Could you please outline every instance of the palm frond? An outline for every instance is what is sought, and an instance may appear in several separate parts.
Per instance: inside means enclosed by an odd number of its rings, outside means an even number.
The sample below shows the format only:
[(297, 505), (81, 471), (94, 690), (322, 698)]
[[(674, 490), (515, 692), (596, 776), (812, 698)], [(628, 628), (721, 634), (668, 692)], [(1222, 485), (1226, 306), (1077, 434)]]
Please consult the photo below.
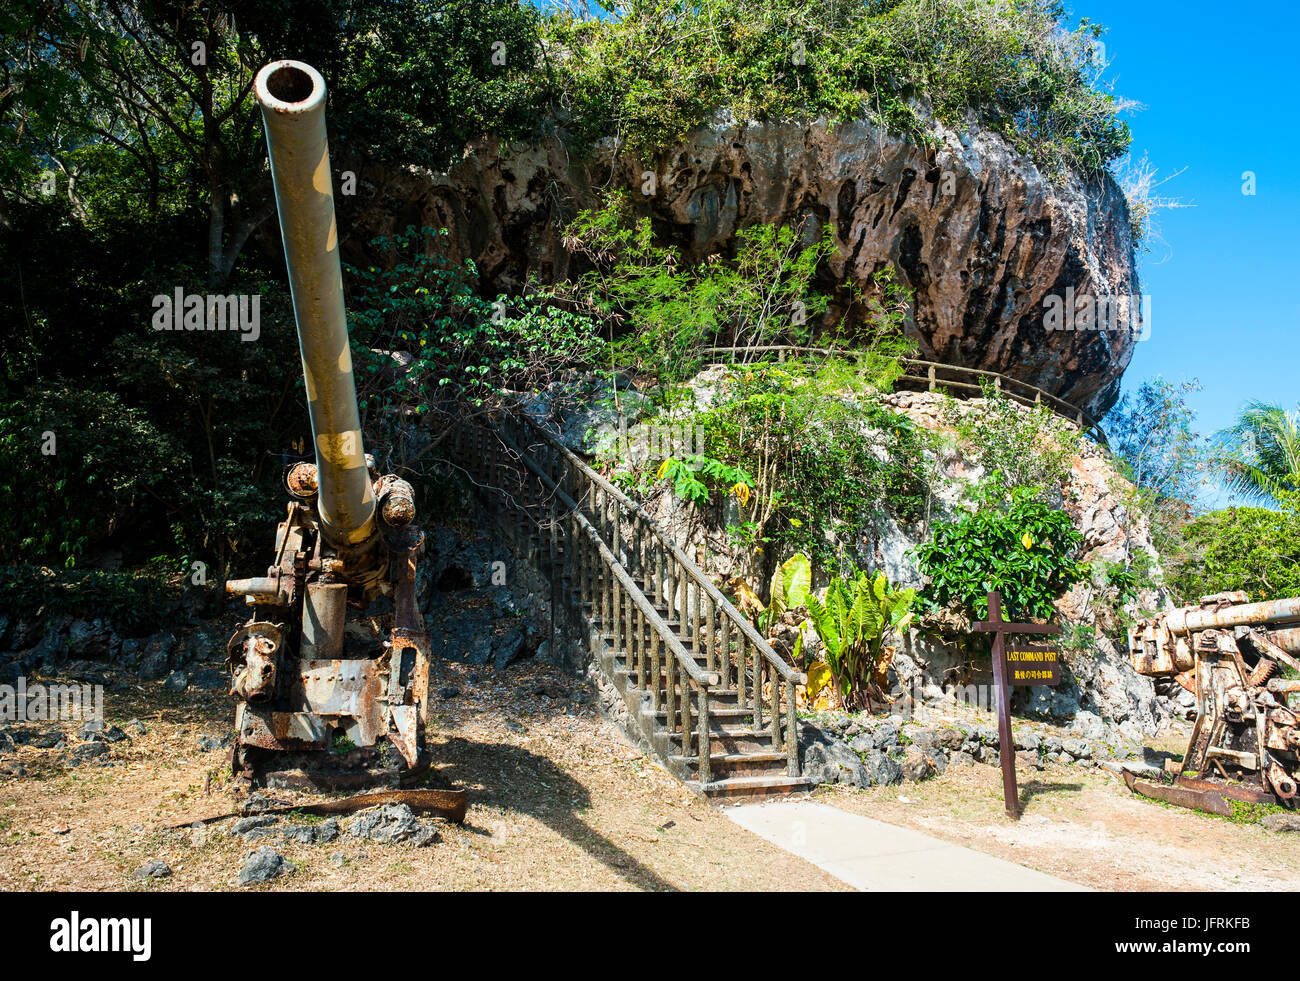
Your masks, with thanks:
[(1215, 436), (1216, 449), (1211, 458), (1211, 464), (1225, 488), (1255, 503), (1280, 503), (1284, 496), (1300, 491), (1300, 410), (1288, 411), (1278, 404), (1252, 400), (1243, 408), (1235, 424)]

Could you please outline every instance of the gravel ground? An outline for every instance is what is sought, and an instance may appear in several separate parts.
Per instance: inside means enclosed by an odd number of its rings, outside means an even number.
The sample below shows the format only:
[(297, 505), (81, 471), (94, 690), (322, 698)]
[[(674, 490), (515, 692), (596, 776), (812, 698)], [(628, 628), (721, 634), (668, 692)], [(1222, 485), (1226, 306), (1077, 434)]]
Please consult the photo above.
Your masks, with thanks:
[[(288, 859), (287, 871), (268, 883), (244, 888), (267, 890), (838, 890), (844, 884), (742, 830), (695, 797), (600, 718), (586, 686), (543, 665), (514, 666), (506, 672), (441, 662), (436, 667), (432, 691), (441, 692), (429, 727), (436, 782), (467, 789), (470, 808), (464, 826), (437, 822), (439, 841), (425, 848), (358, 840), (345, 834), (333, 842), (312, 844), (231, 837), (232, 818), (197, 829), (162, 830), (165, 826), (237, 810), (242, 798), (228, 777), (224, 749), (200, 750), (201, 737), (220, 739), (229, 729), (233, 704), (220, 694), (166, 692), (158, 683), (106, 694), (106, 719), (120, 727), (137, 718), (147, 731), (111, 745), (109, 755), (72, 767), (62, 749), (21, 746), (0, 758), (0, 771), (17, 763), (26, 775), (0, 777), (0, 890), (231, 890), (247, 856), (267, 844)], [(155, 859), (166, 864), (171, 874), (137, 878), (133, 873)], [(34, 730), (63, 729), (69, 749), (77, 745), (76, 725), (32, 724)], [(277, 791), (272, 796), (293, 803), (310, 799), (305, 795)]]

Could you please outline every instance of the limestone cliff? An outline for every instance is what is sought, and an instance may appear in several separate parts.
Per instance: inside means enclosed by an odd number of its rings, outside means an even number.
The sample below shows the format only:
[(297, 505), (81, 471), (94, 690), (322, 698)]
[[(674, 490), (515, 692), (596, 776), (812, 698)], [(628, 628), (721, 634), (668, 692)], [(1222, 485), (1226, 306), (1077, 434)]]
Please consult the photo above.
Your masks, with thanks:
[(477, 143), (447, 173), (372, 167), (364, 175), (378, 205), (363, 211), (350, 246), (412, 224), (447, 228), (452, 258), (473, 258), (488, 290), (519, 291), (531, 275), (548, 282), (576, 272), (560, 240), (562, 229), (578, 210), (594, 206), (604, 189), (625, 188), (638, 197), (651, 172), (655, 194), (641, 197), (660, 235), (695, 260), (727, 249), (737, 229), (751, 224), (802, 221), (810, 235), (829, 222), (838, 250), (822, 286), (864, 279), (887, 263), (895, 263), (915, 293), (915, 320), (909, 326), (925, 359), (998, 371), (1028, 381), (1100, 417), (1117, 395), (1119, 380), (1132, 355), (1134, 337), (1126, 331), (1049, 332), (1043, 328), (1044, 297), (1135, 295), (1139, 293), (1128, 211), (1122, 192), (1110, 177), (1054, 184), (999, 136), (972, 126), (961, 133), (933, 123), (930, 149), (861, 121), (831, 127), (824, 123), (743, 123), (720, 117), (656, 163), (617, 154), (611, 140), (580, 159), (558, 141), (530, 146)]
[[(1173, 718), (1186, 717), (1193, 707), (1178, 687), (1136, 674), (1129, 661), (1112, 589), (1091, 581), (1078, 585), (1056, 602), (1060, 622), (1089, 635), (1066, 654), (1065, 682), (1057, 688), (1017, 689), (1016, 709), (1072, 727), (1086, 738), (1138, 741), (1165, 728)], [(1155, 568), (1154, 581), (1159, 582), (1159, 560), (1146, 519), (1127, 510), (1131, 489), (1106, 451), (1085, 439), (1071, 461), (1063, 505), (1082, 536), (1079, 558), (1095, 563), (1122, 563), (1145, 553)], [(985, 476), (977, 458), (955, 451), (927, 454), (934, 466), (927, 522), (913, 527), (898, 523), (887, 511), (860, 515), (861, 525), (839, 541), (850, 564), (873, 571), (884, 571), (895, 585), (925, 586), (913, 549), (929, 535), (928, 522), (954, 516), (966, 491)], [(971, 657), (967, 625), (959, 616), (938, 616), (909, 632), (891, 665), (891, 680), (901, 697), (941, 705), (952, 701), (954, 689), (967, 684), (991, 685), (988, 661)], [(742, 520), (731, 497), (703, 509), (683, 504), (662, 481), (640, 500), (662, 528), (720, 584), (739, 574), (760, 590), (765, 572), (754, 571), (751, 553), (738, 547), (725, 528)], [(604, 390), (598, 387), (577, 398), (585, 409), (551, 391), (532, 396), (533, 415), (577, 451), (591, 455), (610, 445), (620, 426)], [(985, 399), (975, 398), (946, 406), (942, 394), (925, 392), (899, 392), (876, 397), (926, 430), (952, 432), (949, 410), (963, 414), (984, 412)], [(643, 400), (630, 388), (620, 394), (630, 446), (644, 446)], [(723, 369), (710, 367), (691, 380), (697, 408), (711, 402)], [(1147, 586), (1138, 595), (1136, 608), (1153, 609), (1166, 605), (1160, 588)], [(805, 629), (805, 649), (815, 655), (820, 645), (811, 629)], [(814, 567), (814, 588), (826, 586), (828, 570)], [(642, 464), (651, 458), (633, 453), (631, 459)]]

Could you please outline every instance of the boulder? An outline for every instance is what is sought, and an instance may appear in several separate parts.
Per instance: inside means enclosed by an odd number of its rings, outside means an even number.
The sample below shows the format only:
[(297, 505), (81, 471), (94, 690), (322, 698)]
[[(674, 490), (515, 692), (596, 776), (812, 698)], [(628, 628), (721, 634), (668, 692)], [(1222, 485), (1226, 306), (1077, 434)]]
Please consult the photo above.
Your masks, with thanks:
[(1036, 751), (1040, 745), (1039, 737), (1031, 733), (1025, 732), (1013, 732), (1013, 741), (1017, 750)]
[(93, 620), (77, 620), (70, 623), (67, 640), (69, 655), (76, 658), (93, 660), (114, 658), (120, 650), (121, 640), (107, 621), (97, 618)]
[(858, 755), (834, 733), (809, 722), (801, 724), (800, 742), (802, 773), (816, 783), (823, 784), (844, 783), (860, 787), (870, 786), (870, 779)]
[(239, 886), (246, 886), (268, 882), (290, 871), (291, 867), (282, 855), (269, 846), (262, 846), (247, 857), (238, 876), (237, 882)]
[(905, 732), (906, 737), (911, 740), (911, 744), (922, 751), (928, 751), (932, 749), (935, 743), (934, 735), (930, 731), (923, 728), (915, 727), (910, 727)]
[(905, 751), (900, 766), (903, 778), (911, 782), (918, 782), (934, 776), (938, 771), (934, 761), (927, 753), (915, 746), (911, 746)]
[(137, 673), (140, 679), (144, 681), (154, 681), (162, 679), (167, 675), (169, 668), (169, 655), (163, 651), (146, 648), (145, 653), (142, 655)]
[(524, 639), (523, 632), (517, 628), (512, 628), (500, 637), (495, 639), (492, 646), (492, 661), (497, 670), (503, 670), (509, 665), (522, 657)]
[(237, 819), (231, 827), (229, 832), (231, 836), (246, 837), (255, 830), (269, 827), (276, 824), (279, 820), (276, 816), (263, 814), (250, 816)]
[(35, 748), (46, 749), (59, 748), (65, 745), (66, 740), (63, 732), (57, 728), (33, 734), (27, 743)]
[(145, 881), (152, 879), (159, 879), (172, 875), (172, 870), (167, 863), (159, 859), (152, 859), (136, 869), (133, 875), (133, 879)]
[(1300, 832), (1300, 815), (1293, 812), (1274, 812), (1260, 819), (1258, 823), (1268, 830), (1273, 832), (1286, 833)]
[(1062, 740), (1062, 751), (1077, 759), (1086, 759), (1091, 758), (1093, 751), (1091, 744), (1084, 740), (1071, 738)]
[(224, 643), (205, 630), (199, 630), (191, 634), (185, 645), (185, 660), (189, 663), (205, 663), (224, 658)]
[(400, 843), (417, 847), (424, 847), (436, 843), (440, 838), (433, 823), (417, 820), (409, 806), (402, 804), (386, 804), (363, 811), (347, 826), (347, 832), (350, 836), (386, 844)]
[(954, 727), (945, 727), (935, 732), (935, 740), (936, 744), (946, 750), (955, 751), (961, 750), (965, 738), (961, 730)]
[(37, 644), (43, 635), (46, 628), (42, 622), (23, 619), (18, 619), (11, 628), (10, 644), (16, 650), (25, 650)]
[(848, 745), (855, 753), (862, 754), (873, 750), (875, 747), (874, 741), (871, 735), (863, 733), (856, 736), (850, 741)]
[(176, 670), (169, 673), (163, 683), (166, 690), (174, 692), (185, 692), (189, 686), (189, 680), (187, 675), (184, 671)]
[(79, 765), (98, 759), (109, 756), (111, 751), (106, 743), (97, 741), (83, 743), (73, 748), (67, 755), (67, 763), (74, 766)]
[(892, 724), (886, 723), (876, 728), (874, 736), (874, 744), (876, 748), (886, 751), (896, 748), (899, 744), (899, 728)]
[(877, 750), (866, 754), (863, 760), (863, 765), (870, 780), (870, 786), (886, 786), (900, 784), (904, 778), (904, 769), (893, 759), (882, 751)]

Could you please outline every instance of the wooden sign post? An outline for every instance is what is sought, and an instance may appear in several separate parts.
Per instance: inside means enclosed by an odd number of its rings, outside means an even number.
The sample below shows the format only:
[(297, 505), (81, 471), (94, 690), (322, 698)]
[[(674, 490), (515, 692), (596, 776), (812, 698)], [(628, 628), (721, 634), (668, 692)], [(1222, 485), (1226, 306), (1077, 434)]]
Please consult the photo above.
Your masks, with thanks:
[[(988, 595), (988, 621), (972, 623), (972, 630), (993, 633), (993, 648), (992, 655), (997, 701), (1000, 755), (1003, 779), (1005, 809), (1009, 815), (1018, 819), (1020, 812), (1015, 771), (1015, 746), (1011, 730), (1009, 686), (1040, 685), (1057, 685), (1060, 680), (1059, 651), (1044, 644), (1028, 642), (1018, 638), (1027, 634), (1061, 634), (1061, 626), (1046, 624), (1012, 623), (1003, 620), (1000, 591), (990, 591)], [(1014, 639), (1008, 652), (1006, 637), (1009, 633)]]

